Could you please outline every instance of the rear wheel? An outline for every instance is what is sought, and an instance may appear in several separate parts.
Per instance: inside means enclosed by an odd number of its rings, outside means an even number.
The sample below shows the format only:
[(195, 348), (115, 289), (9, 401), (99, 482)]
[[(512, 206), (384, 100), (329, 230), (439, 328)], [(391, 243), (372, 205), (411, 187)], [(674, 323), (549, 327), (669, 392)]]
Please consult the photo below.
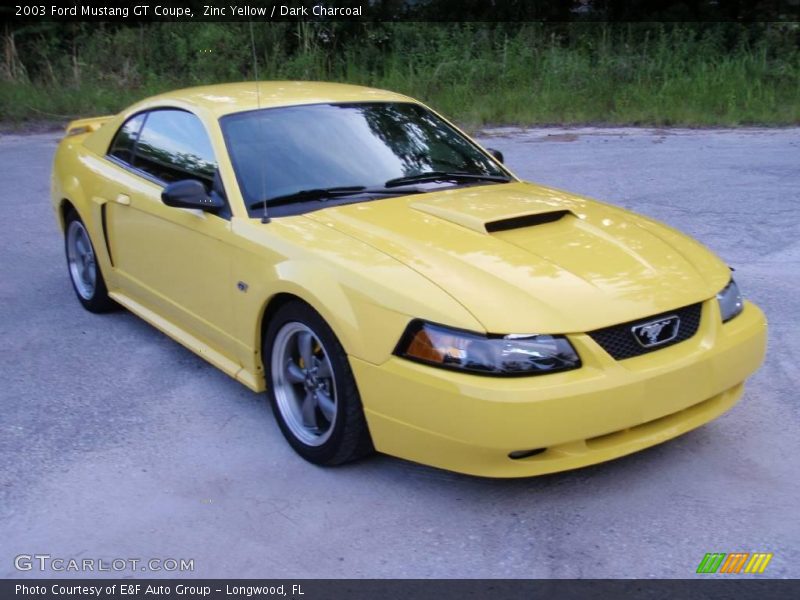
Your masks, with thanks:
[(273, 317), (266, 331), (263, 353), (267, 378), (268, 395), (282, 433), (293, 448), (306, 460), (319, 465), (336, 465), (352, 461), (371, 453), (373, 449), (356, 384), (345, 353), (334, 333), (318, 313), (302, 302), (294, 301), (282, 306)]
[(83, 307), (91, 312), (98, 313), (106, 312), (113, 309), (116, 305), (109, 297), (105, 283), (96, 260), (96, 255), (87, 230), (84, 224), (75, 211), (70, 211), (66, 219), (65, 247), (68, 269), (73, 288)]

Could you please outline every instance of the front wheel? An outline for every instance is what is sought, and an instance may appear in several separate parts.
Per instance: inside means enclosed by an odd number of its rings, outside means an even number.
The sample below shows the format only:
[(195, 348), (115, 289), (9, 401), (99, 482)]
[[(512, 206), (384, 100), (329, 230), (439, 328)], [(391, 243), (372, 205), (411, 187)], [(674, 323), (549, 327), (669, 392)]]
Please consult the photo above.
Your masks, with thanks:
[(263, 352), (269, 398), (282, 433), (297, 453), (312, 463), (323, 465), (337, 465), (355, 460), (371, 453), (373, 449), (356, 384), (345, 353), (337, 338), (322, 317), (309, 306), (297, 300), (281, 306), (269, 323), (264, 340)]
[(65, 250), (69, 274), (73, 288), (79, 300), (85, 309), (91, 312), (98, 313), (106, 312), (113, 309), (117, 306), (109, 296), (103, 277), (98, 264), (93, 246), (87, 230), (77, 213), (73, 210), (69, 212), (66, 219)]

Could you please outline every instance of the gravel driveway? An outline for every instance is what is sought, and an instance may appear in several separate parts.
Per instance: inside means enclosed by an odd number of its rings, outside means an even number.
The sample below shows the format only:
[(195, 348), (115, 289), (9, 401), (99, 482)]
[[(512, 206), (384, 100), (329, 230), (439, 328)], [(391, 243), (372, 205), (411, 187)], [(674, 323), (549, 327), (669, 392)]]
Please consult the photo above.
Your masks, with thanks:
[(507, 163), (519, 176), (603, 199), (656, 218), (697, 237), (735, 267), (741, 289), (764, 309), (771, 324), (767, 363), (750, 382), (742, 402), (719, 420), (666, 444), (623, 459), (577, 471), (525, 480), (490, 480), (458, 475), (382, 456), (345, 467), (324, 470), (303, 462), (287, 446), (263, 400), (128, 312), (98, 316), (82, 311), (70, 288), (57, 229), (48, 198), (50, 168), (57, 135), (0, 136), (0, 161), (4, 172), (0, 198), (0, 577), (72, 575), (67, 573), (16, 572), (13, 561), (18, 554), (44, 554), (64, 558), (194, 559), (194, 572), (120, 573), (116, 575), (297, 578), (312, 577), (691, 577), (705, 552), (774, 552), (767, 576), (800, 578), (800, 204), (800, 129), (652, 130), (588, 129), (486, 130), (480, 141), (505, 153)]

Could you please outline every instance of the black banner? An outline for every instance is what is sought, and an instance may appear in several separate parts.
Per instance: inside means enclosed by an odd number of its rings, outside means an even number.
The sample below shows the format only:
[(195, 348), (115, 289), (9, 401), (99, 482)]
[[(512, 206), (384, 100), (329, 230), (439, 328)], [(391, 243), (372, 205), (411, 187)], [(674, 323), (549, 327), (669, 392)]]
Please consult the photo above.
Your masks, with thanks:
[(227, 21), (256, 22), (307, 21), (360, 21), (385, 22), (392, 21), (487, 22), (686, 22), (792, 22), (800, 19), (800, 4), (795, 0), (740, 0), (736, 2), (716, 2), (663, 0), (648, 2), (634, 2), (619, 0), (460, 0), (155, 0), (118, 1), (114, 0), (17, 0), (0, 8), (0, 15), (4, 21), (22, 21), (29, 23), (40, 21), (88, 22), (95, 21), (125, 23), (166, 21), (171, 22)]
[(534, 600), (538, 599), (613, 600), (793, 600), (800, 597), (800, 580), (732, 579), (715, 578), (688, 580), (208, 580), (136, 580), (132, 579), (82, 580), (3, 580), (0, 584), (0, 599), (63, 600), (72, 599), (123, 600), (174, 600), (183, 599), (238, 600), (276, 598), (291, 600), (478, 600)]

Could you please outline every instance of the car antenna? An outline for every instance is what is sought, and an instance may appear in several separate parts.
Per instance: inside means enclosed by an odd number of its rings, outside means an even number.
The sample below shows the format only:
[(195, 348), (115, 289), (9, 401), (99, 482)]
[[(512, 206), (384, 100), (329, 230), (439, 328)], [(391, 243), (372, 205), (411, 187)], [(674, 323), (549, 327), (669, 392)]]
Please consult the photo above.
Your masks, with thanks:
[[(256, 90), (257, 104), (258, 108), (261, 109), (260, 96), (260, 86), (259, 82), (257, 58), (254, 36), (253, 24), (252, 19), (249, 23), (254, 74)], [(268, 215), (267, 204), (266, 198), (263, 202), (263, 212), (261, 222), (263, 224), (269, 223), (270, 219)], [(262, 197), (265, 197), (265, 185), (264, 172), (262, 168), (261, 173), (261, 183)]]

